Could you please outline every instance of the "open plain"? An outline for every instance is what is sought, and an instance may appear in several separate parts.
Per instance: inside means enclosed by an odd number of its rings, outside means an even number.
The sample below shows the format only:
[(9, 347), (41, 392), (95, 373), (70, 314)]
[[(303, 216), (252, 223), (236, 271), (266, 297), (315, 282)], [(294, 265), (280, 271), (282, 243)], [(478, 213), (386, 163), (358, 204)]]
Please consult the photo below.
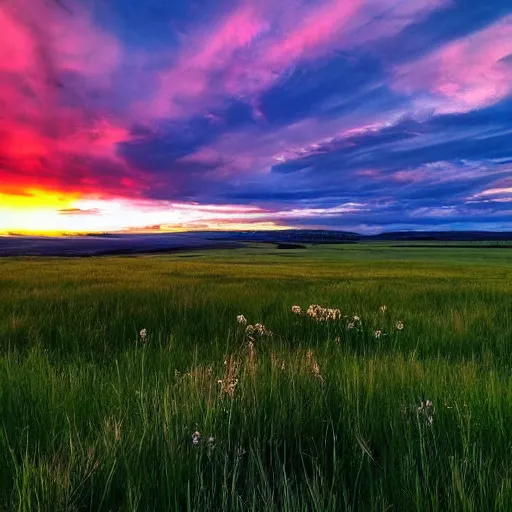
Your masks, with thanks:
[(24, 511), (246, 511), (472, 511), (512, 509), (512, 278), (511, 251), (495, 248), (389, 246), (383, 243), (280, 249), (268, 244), (248, 244), (240, 249), (195, 251), (172, 254), (84, 258), (0, 258), (0, 414), (0, 509)]

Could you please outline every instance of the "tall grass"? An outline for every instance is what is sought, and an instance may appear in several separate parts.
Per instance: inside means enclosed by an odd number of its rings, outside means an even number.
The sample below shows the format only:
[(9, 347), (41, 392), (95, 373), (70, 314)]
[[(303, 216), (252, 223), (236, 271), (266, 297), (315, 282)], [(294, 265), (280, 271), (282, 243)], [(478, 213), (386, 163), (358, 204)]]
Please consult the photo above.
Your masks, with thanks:
[[(494, 252), (491, 263), (434, 250), (422, 259), (413, 248), (390, 252), (373, 247), (373, 261), (353, 249), (339, 255), (334, 248), (276, 252), (254, 248), (243, 252), (194, 254), (194, 259), (169, 256), (130, 258), (1, 260), (0, 265), (0, 415), (0, 509), (25, 511), (119, 510), (348, 511), (471, 511), (512, 509), (512, 444), (512, 358), (511, 269), (504, 251)], [(339, 307), (344, 315), (360, 315), (364, 328), (357, 334), (344, 322), (320, 322), (290, 313), (291, 305), (306, 307), (312, 303)], [(263, 322), (274, 335), (256, 339), (251, 349), (235, 315), (244, 314), (250, 323)], [(148, 340), (141, 340), (139, 330), (147, 328)], [(376, 339), (374, 330), (381, 329), (388, 335)], [(404, 322), (404, 331), (395, 329), (398, 320)]]

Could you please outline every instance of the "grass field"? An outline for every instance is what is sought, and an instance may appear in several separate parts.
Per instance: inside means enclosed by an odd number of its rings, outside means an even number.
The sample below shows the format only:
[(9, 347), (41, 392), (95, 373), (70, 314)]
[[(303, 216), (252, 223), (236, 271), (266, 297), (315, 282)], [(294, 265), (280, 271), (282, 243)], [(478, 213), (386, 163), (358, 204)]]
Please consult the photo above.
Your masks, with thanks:
[[(391, 248), (388, 243), (279, 250), (258, 244), (241, 250), (196, 252), (154, 256), (59, 259), (0, 259), (0, 510), (35, 511), (321, 511), (512, 511), (512, 251), (503, 249)], [(311, 304), (340, 308), (343, 318), (324, 322), (290, 312), (294, 304), (305, 310)], [(248, 337), (236, 317), (242, 313), (250, 324), (263, 323), (274, 335)]]

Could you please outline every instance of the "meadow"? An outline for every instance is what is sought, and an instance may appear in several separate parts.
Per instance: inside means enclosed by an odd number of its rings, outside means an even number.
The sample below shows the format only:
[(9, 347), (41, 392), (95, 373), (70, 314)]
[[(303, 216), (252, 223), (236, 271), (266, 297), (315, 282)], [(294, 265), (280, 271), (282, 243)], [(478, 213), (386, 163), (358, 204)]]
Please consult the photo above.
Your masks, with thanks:
[[(0, 258), (0, 510), (11, 511), (375, 511), (512, 511), (512, 249), (392, 247), (383, 243), (322, 246), (280, 250), (261, 243), (241, 249), (123, 257), (73, 258)], [(322, 320), (307, 308), (314, 304), (341, 310)], [(266, 328), (246, 329), (258, 323)]]

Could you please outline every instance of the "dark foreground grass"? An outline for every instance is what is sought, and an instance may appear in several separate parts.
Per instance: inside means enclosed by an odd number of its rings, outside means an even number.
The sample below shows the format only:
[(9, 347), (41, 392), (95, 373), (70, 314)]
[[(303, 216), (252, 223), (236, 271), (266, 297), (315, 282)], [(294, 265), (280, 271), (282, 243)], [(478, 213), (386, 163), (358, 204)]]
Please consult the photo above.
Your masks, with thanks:
[[(263, 245), (241, 250), (138, 257), (83, 259), (5, 259), (0, 261), (0, 509), (25, 511), (136, 510), (416, 511), (512, 511), (512, 270), (510, 250), (393, 248), (381, 244), (274, 251)], [(349, 319), (324, 324), (290, 313), (291, 306), (313, 304), (339, 307), (344, 315), (361, 317), (362, 328), (348, 329)], [(235, 318), (243, 313), (250, 323), (263, 322), (275, 335), (255, 340), (252, 350)], [(148, 340), (143, 344), (138, 332), (147, 328)], [(382, 330), (386, 335), (375, 339), (374, 330)], [(402, 332), (396, 328), (397, 320), (405, 323)]]

